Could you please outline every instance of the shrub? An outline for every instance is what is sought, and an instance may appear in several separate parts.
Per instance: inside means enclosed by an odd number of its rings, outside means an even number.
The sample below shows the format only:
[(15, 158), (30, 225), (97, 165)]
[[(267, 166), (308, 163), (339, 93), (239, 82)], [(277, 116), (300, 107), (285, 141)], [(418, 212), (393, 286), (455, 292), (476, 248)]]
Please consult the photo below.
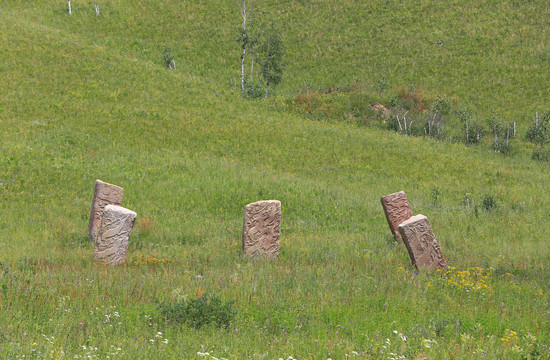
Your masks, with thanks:
[(550, 141), (550, 110), (539, 119), (538, 120), (538, 116), (528, 130), (526, 134), (526, 139), (531, 142), (538, 145), (543, 146)]
[(242, 92), (243, 97), (247, 99), (259, 99), (264, 97), (266, 93), (265, 89), (263, 87), (260, 83), (248, 81), (244, 83), (244, 89)]
[(431, 190), (431, 201), (434, 207), (439, 205), (439, 201), (440, 191), (438, 187), (434, 186)]
[(389, 108), (394, 108), (398, 106), (398, 99), (396, 95), (391, 95), (393, 96), (390, 96), (386, 103), (386, 106)]
[(437, 111), (439, 114), (444, 115), (448, 115), (451, 109), (451, 105), (449, 101), (446, 99), (440, 96), (438, 96), (434, 103), (432, 107), (433, 111)]
[(492, 116), (487, 119), (487, 123), (490, 130), (494, 138), (494, 143), (493, 147), (496, 152), (508, 155), (512, 153), (512, 148), (509, 140), (513, 138), (513, 126), (510, 124), (505, 122), (493, 112)]
[(423, 112), (427, 110), (430, 106), (430, 99), (423, 93), (419, 89), (415, 89), (411, 87), (407, 88), (402, 87), (399, 91), (398, 96), (401, 104), (400, 104), (403, 109), (413, 112)]
[(495, 209), (496, 209), (497, 205), (496, 200), (490, 195), (484, 195), (482, 206), (485, 211), (489, 212)]
[(387, 80), (385, 75), (382, 75), (377, 81), (375, 85), (374, 86), (375, 91), (379, 93), (380, 94), (386, 93), (388, 89), (388, 87)]
[(237, 311), (233, 307), (233, 302), (229, 301), (225, 302), (215, 295), (210, 295), (206, 293), (201, 297), (190, 300), (184, 300), (171, 304), (160, 304), (160, 311), (166, 322), (180, 324), (185, 324), (196, 329), (200, 328), (205, 325), (214, 324), (218, 327), (222, 327), (227, 328), (235, 316)]
[(386, 124), (388, 129), (394, 131), (399, 132), (400, 130), (399, 122), (398, 121), (396, 117), (392, 116), (390, 116), (387, 121)]
[(480, 142), (483, 136), (483, 129), (481, 125), (476, 122), (478, 121), (472, 120), (472, 114), (466, 109), (463, 108), (458, 110), (457, 115), (462, 125), (465, 136), (465, 144), (475, 144)]
[(280, 83), (282, 79), (284, 65), (283, 64), (283, 58), (285, 50), (281, 33), (281, 31), (272, 24), (270, 27), (266, 27), (264, 31), (265, 33), (265, 38), (259, 49), (260, 54), (261, 75), (265, 82), (267, 88), (272, 87)]
[(463, 197), (463, 206), (468, 208), (472, 207), (474, 203), (473, 198), (471, 193), (465, 193)]
[(444, 116), (437, 111), (430, 114), (426, 114), (426, 119), (424, 125), (424, 133), (431, 137), (439, 138), (443, 138), (445, 134), (445, 121)]
[(407, 131), (409, 135), (414, 136), (423, 136), (425, 133), (425, 124), (420, 121), (420, 119), (413, 119), (413, 121), (409, 122), (407, 127)]
[(537, 148), (533, 151), (532, 158), (534, 160), (541, 161), (545, 162), (550, 161), (550, 151), (546, 150), (545, 150), (542, 148)]
[(163, 65), (167, 68), (171, 69), (175, 69), (175, 62), (171, 47), (167, 46), (165, 46), (161, 57)]

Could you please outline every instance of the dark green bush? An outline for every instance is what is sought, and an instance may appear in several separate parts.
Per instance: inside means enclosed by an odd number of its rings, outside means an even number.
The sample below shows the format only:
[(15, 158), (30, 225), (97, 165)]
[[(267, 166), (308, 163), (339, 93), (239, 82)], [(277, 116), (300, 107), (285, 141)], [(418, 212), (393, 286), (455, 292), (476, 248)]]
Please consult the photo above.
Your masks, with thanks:
[(161, 58), (163, 65), (167, 68), (172, 69), (170, 68), (175, 68), (175, 62), (171, 47), (167, 46), (165, 46)]
[(526, 139), (531, 142), (541, 146), (543, 146), (550, 141), (550, 111), (546, 112), (540, 119), (536, 119), (533, 123), (528, 130), (526, 134)]
[(484, 195), (482, 206), (485, 211), (489, 212), (495, 209), (496, 209), (497, 205), (496, 200), (490, 195)]
[(244, 83), (244, 89), (242, 92), (243, 97), (247, 99), (259, 99), (265, 97), (266, 91), (265, 93), (265, 89), (261, 84), (257, 82), (248, 81)]
[(441, 194), (439, 189), (437, 186), (433, 186), (431, 190), (431, 201), (434, 207), (439, 205), (440, 195)]
[(534, 160), (541, 161), (545, 162), (550, 161), (550, 151), (546, 150), (543, 148), (537, 148), (533, 151), (532, 158)]
[(451, 109), (451, 105), (449, 101), (445, 98), (439, 95), (432, 105), (432, 110), (437, 112), (441, 115), (448, 115)]
[(225, 302), (215, 295), (210, 295), (206, 293), (201, 297), (190, 300), (184, 300), (174, 303), (160, 305), (160, 311), (166, 322), (170, 323), (185, 324), (197, 329), (210, 324), (214, 324), (218, 327), (222, 327), (227, 328), (236, 315), (237, 311), (233, 307), (233, 302), (229, 301)]
[(423, 136), (425, 133), (425, 124), (421, 122), (420, 118), (418, 118), (409, 123), (408, 124), (407, 131), (409, 135), (414, 136)]
[(472, 114), (466, 108), (462, 108), (457, 111), (457, 115), (462, 126), (465, 136), (464, 140), (465, 144), (476, 144), (480, 142), (484, 134), (483, 127), (474, 119)]
[(394, 108), (398, 106), (398, 99), (396, 95), (393, 95), (389, 97), (386, 103), (386, 107), (390, 108)]

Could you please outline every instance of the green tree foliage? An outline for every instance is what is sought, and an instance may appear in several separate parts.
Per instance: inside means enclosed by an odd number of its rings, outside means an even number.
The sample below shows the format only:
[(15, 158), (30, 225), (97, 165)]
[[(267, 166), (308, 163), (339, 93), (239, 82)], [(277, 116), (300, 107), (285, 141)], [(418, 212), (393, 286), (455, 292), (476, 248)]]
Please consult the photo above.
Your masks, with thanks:
[(465, 136), (464, 140), (466, 144), (475, 144), (480, 142), (483, 136), (483, 129), (481, 125), (477, 123), (473, 116), (471, 112), (465, 108), (462, 108), (457, 111), (457, 116), (462, 125)]
[(539, 120), (537, 115), (535, 120), (528, 130), (526, 134), (526, 139), (531, 142), (542, 147), (547, 144), (550, 140), (550, 111), (547, 111)]
[(262, 57), (261, 62), (261, 75), (265, 82), (267, 88), (277, 85), (281, 82), (283, 74), (283, 64), (284, 46), (280, 31), (272, 25), (266, 32), (260, 48), (260, 52)]
[[(272, 24), (268, 27), (264, 26), (253, 18), (253, 3), (249, 1), (244, 0), (239, 4), (241, 16), (243, 21), (238, 34), (237, 41), (241, 48), (241, 89), (244, 98), (261, 98), (264, 94), (263, 90), (257, 91), (261, 88), (265, 88), (265, 96), (267, 97), (269, 89), (280, 83), (282, 79), (284, 46), (280, 30)], [(259, 65), (260, 69), (256, 80), (254, 77), (254, 66), (256, 61)], [(249, 65), (250, 70), (249, 74), (245, 73)]]

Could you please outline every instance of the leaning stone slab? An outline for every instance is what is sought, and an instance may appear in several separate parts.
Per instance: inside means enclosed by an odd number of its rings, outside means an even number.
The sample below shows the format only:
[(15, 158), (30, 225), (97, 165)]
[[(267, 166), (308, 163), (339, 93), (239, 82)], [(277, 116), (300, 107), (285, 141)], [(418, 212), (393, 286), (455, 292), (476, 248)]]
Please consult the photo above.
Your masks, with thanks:
[(413, 216), (411, 208), (406, 195), (404, 191), (399, 192), (395, 193), (385, 196), (381, 198), (381, 202), (385, 213), (388, 224), (392, 233), (395, 237), (399, 237), (398, 225), (407, 220)]
[(437, 241), (426, 216), (420, 214), (410, 218), (399, 225), (399, 230), (402, 239), (405, 244), (413, 264), (416, 268), (441, 269), (446, 267), (447, 263), (443, 256), (440, 246)]
[(276, 200), (268, 200), (266, 201), (260, 201), (249, 204), (245, 206), (244, 211), (243, 227), (242, 246), (244, 253), (248, 256), (264, 255), (268, 257), (277, 257), (279, 249), (280, 230), (281, 222), (281, 202)]
[(122, 263), (126, 260), (126, 256), (129, 242), (129, 238), (137, 216), (135, 212), (119, 206), (113, 205), (107, 205), (104, 210), (100, 230), (96, 241), (94, 254), (96, 258), (110, 264), (115, 265)]
[(96, 180), (94, 190), (94, 195), (93, 199), (88, 232), (92, 242), (93, 243), (97, 238), (101, 224), (101, 219), (105, 206), (111, 204), (120, 206), (123, 198), (124, 188), (104, 182), (100, 180)]

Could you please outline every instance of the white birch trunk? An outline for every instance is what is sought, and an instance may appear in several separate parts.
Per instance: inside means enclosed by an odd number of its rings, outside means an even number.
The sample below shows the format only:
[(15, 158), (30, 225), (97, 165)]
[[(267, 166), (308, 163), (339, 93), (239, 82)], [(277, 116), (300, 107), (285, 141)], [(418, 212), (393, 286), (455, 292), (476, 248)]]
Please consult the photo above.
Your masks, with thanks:
[(243, 50), (241, 62), (241, 88), (244, 92), (244, 80), (245, 74), (244, 69), (246, 50), (246, 44), (247, 38), (246, 40), (247, 35), (246, 30), (246, 23), (248, 15), (247, 9), (246, 6), (246, 0), (243, 0), (243, 3), (241, 9), (241, 15), (243, 19), (243, 23), (242, 27), (243, 31), (243, 35), (245, 38), (243, 48)]
[(94, 0), (94, 4), (96, 15), (97, 16), (99, 16), (100, 15), (99, 6), (96, 1), (97, 0)]
[(398, 123), (400, 131), (402, 131), (402, 127), (398, 116), (397, 114), (396, 116)]
[(251, 68), (250, 79), (252, 83), (253, 81), (253, 75), (254, 59), (254, 53), (253, 51), (251, 64)]
[(243, 48), (242, 60), (241, 69), (241, 87), (244, 92), (244, 66), (245, 58), (246, 48)]
[(72, 15), (71, 6), (71, 2), (72, 1), (68, 0), (68, 11), (69, 15)]

